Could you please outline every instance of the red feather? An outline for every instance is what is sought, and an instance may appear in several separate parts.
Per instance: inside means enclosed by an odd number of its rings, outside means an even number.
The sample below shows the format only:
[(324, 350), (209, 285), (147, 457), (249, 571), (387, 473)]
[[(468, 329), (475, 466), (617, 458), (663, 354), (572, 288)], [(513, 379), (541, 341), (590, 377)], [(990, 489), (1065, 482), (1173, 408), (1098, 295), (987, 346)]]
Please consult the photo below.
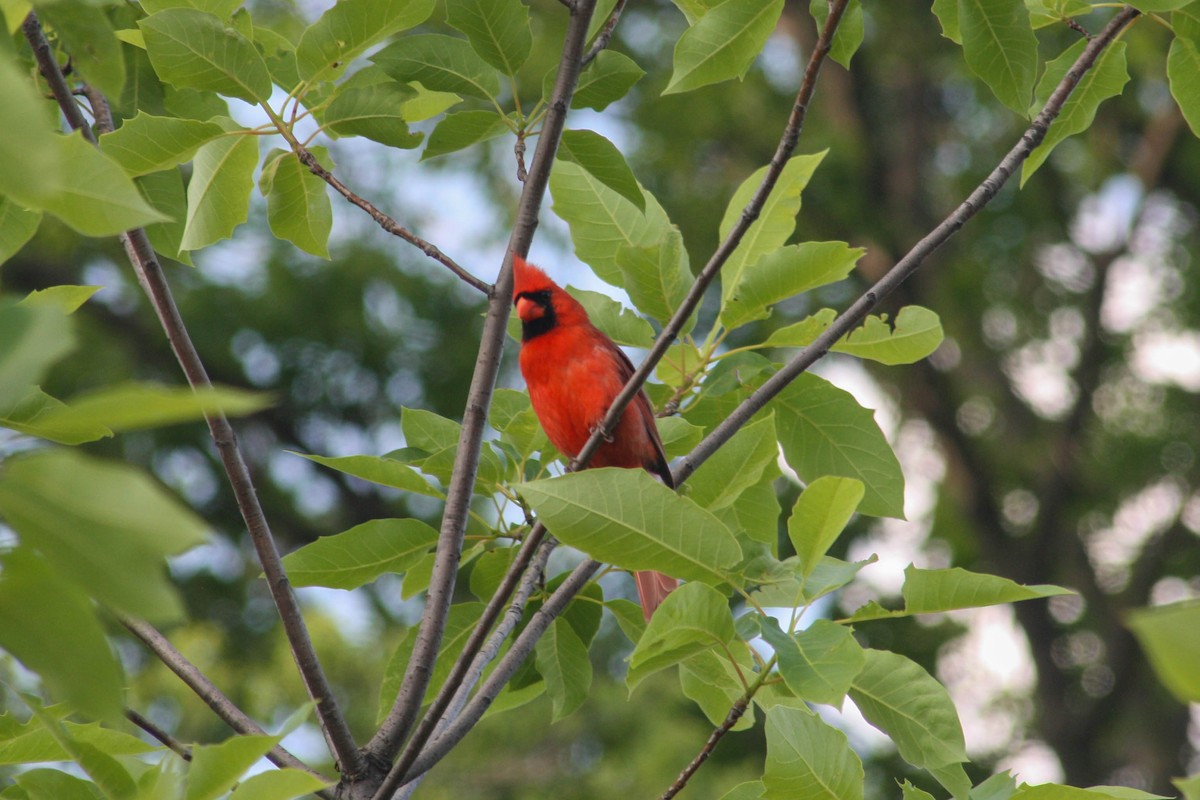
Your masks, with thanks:
[[(528, 386), (532, 406), (549, 440), (565, 455), (573, 459), (583, 447), (635, 369), (616, 344), (591, 323), (583, 307), (539, 269), (514, 254), (514, 301), (524, 332), (519, 365)], [(603, 442), (589, 461), (588, 467), (608, 466), (646, 469), (674, 489), (673, 481), (648, 399), (641, 391), (626, 408), (610, 440)], [(678, 582), (673, 578), (656, 572), (638, 572), (635, 577), (646, 620)]]

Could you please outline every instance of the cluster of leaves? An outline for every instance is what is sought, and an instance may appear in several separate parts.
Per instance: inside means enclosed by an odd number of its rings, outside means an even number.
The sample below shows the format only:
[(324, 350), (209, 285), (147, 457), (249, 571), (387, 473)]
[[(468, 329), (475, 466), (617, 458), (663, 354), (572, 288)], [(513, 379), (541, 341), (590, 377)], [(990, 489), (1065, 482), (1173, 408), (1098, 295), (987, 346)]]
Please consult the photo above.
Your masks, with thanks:
[[(851, 563), (827, 554), (853, 515), (903, 518), (904, 481), (898, 460), (870, 410), (822, 377), (804, 373), (673, 493), (642, 472), (602, 469), (548, 478), (555, 456), (522, 392), (496, 392), (473, 490), (494, 512), (473, 511), (460, 576), (478, 601), (490, 600), (515, 555), (514, 507), (537, 514), (558, 540), (620, 570), (661, 570), (686, 581), (645, 625), (637, 607), (590, 584), (551, 626), (493, 709), (508, 709), (546, 693), (557, 719), (577, 709), (591, 687), (590, 647), (607, 607), (632, 643), (627, 682), (631, 689), (659, 670), (676, 669), (682, 689), (716, 725), (751, 726), (758, 712), (766, 717), (768, 749), (763, 779), (734, 788), (727, 797), (863, 796), (863, 768), (847, 739), (812, 707), (841, 707), (847, 697), (896, 744), (902, 758), (956, 797), (1145, 797), (1141, 792), (1018, 786), (1004, 774), (972, 788), (961, 726), (947, 691), (924, 668), (900, 654), (863, 647), (853, 635), (854, 623), (1045, 597), (1065, 591), (959, 570), (907, 570), (901, 610), (868, 604), (845, 619), (801, 622), (821, 599), (851, 583), (869, 560)], [(0, 174), (0, 256), (8, 256), (32, 236), (45, 212), (87, 235), (110, 235), (144, 225), (159, 255), (178, 261), (230, 235), (247, 218), (257, 170), (272, 232), (308, 253), (326, 255), (332, 218), (327, 186), (304, 159), (307, 152), (328, 170), (332, 160), (312, 139), (356, 136), (434, 158), (511, 133), (520, 142), (540, 132), (556, 75), (527, 75), (534, 39), (528, 9), (518, 0), (445, 0), (445, 22), (454, 32), (409, 33), (360, 60), (384, 39), (425, 24), (435, 12), (434, 0), (342, 0), (296, 36), (274, 29), (229, 0), (157, 1), (119, 8), (64, 2), (37, 8), (84, 79), (113, 98), (119, 124), (93, 147), (78, 133), (59, 137), (38, 89), (6, 57), (0, 60), (0, 106), (8, 113), (0, 157), (15, 167)], [(180, 609), (160, 569), (162, 560), (202, 541), (203, 524), (141, 475), (49, 446), (6, 460), (0, 478), (0, 513), (20, 540), (2, 556), (0, 644), (44, 679), (49, 692), (92, 717), (111, 721), (120, 710), (120, 675), (89, 597), (122, 614), (169, 621)], [(728, 350), (725, 339), (790, 297), (846, 279), (864, 252), (838, 240), (792, 243), (803, 190), (823, 160), (820, 152), (788, 159), (765, 205), (724, 264), (715, 319), (690, 319), (647, 388), (656, 404), (673, 412), (659, 423), (668, 455), (685, 455), (781, 368), (772, 355), (812, 343), (836, 317), (825, 308), (750, 345)], [(606, 283), (624, 288), (641, 317), (600, 292), (577, 292), (597, 324), (620, 344), (644, 348), (684, 301), (693, 273), (681, 232), (610, 141), (590, 130), (567, 130), (549, 180), (554, 212), (567, 223), (576, 254)], [(67, 286), (51, 295), (0, 306), (0, 423), (23, 434), (71, 446), (125, 430), (213, 413), (252, 412), (261, 400), (225, 391), (196, 395), (147, 386), (115, 387), (65, 404), (41, 392), (37, 382), (71, 346), (69, 314), (87, 299), (86, 289)], [(1041, 106), (1086, 44), (1082, 41), (1039, 69), (1035, 28), (1093, 10), (1086, 2), (940, 1), (933, 6), (947, 37), (961, 44), (968, 66), (1022, 116)], [(294, 585), (354, 589), (387, 574), (402, 574), (405, 597), (429, 587), (437, 531), (417, 520), (382, 518), (315, 542), (283, 560)], [(783, 0), (679, 1), (689, 26), (678, 41), (666, 93), (680, 93), (745, 75), (778, 23)], [(146, 770), (138, 779), (112, 757), (140, 754), (108, 730), (70, 723), (30, 699), (37, 726), (7, 722), (3, 739), (28, 762), (69, 755), (107, 796), (171, 796), (185, 780), (177, 766)], [(444, 499), (461, 436), (459, 422), (410, 408), (401, 417), (407, 447), (384, 456), (306, 457), (328, 468), (406, 492)], [(909, 305), (894, 318), (872, 317), (832, 349), (887, 365), (908, 364), (930, 355), (943, 338), (936, 313)], [(1126, 81), (1123, 42), (1108, 48), (1025, 166), (1027, 178), (1057, 142), (1089, 125), (1101, 100), (1121, 92)], [(1183, 0), (1142, 0), (1175, 31), (1167, 68), (1174, 96), (1197, 128), (1197, 13)], [(217, 797), (279, 738), (240, 737), (193, 755), (186, 796)], [(583, 70), (571, 107), (603, 110), (633, 88), (643, 70), (625, 54), (603, 50)], [(483, 608), (473, 600), (452, 606), (429, 694), (436, 693)], [(1134, 621), (1146, 641), (1160, 641), (1193, 623), (1191, 609), (1171, 609)], [(806, 487), (787, 517), (785, 550), (780, 550), (779, 453)], [(863, 8), (853, 1), (832, 50), (847, 65), (864, 36)], [(718, 232), (728, 237), (770, 168), (764, 166), (733, 193)], [(381, 713), (396, 696), (416, 639), (412, 635), (397, 650), (381, 687)], [(44, 797), (58, 779), (32, 771), (9, 797)], [(1171, 649), (1162, 667), (1181, 695), (1197, 689)], [(249, 128), (230, 114), (230, 99), (255, 105), (268, 121)], [(270, 789), (281, 798), (319, 788), (300, 772), (297, 785)], [(259, 155), (262, 135), (278, 135), (287, 146)], [(596, 12), (589, 36), (597, 36), (615, 2)], [(437, 119), (427, 138), (407, 125)], [(251, 778), (233, 795), (261, 796)], [(906, 782), (905, 797), (930, 796)], [(828, 11), (814, 0), (818, 23)]]

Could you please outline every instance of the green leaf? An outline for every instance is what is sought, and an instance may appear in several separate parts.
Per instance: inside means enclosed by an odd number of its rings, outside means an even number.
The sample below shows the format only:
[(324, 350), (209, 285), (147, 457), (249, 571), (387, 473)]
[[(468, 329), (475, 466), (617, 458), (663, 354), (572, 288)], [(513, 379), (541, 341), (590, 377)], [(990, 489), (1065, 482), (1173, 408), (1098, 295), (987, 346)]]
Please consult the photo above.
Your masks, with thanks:
[(1172, 779), (1172, 783), (1181, 792), (1183, 800), (1200, 800), (1200, 772), (1186, 778), (1178, 778)]
[(648, 676), (709, 649), (725, 646), (736, 639), (732, 615), (727, 598), (716, 590), (699, 582), (688, 582), (669, 594), (650, 619), (629, 660), (626, 683), (631, 691)]
[(837, 315), (834, 309), (826, 308), (797, 322), (778, 329), (771, 334), (763, 344), (768, 347), (805, 347), (812, 343), (834, 320)]
[[(751, 225), (721, 272), (723, 306), (728, 302), (741, 282), (743, 274), (764, 256), (781, 248), (794, 231), (798, 212), (801, 206), (801, 193), (825, 155), (824, 151), (814, 155), (793, 156), (784, 167), (774, 188), (764, 205), (756, 221)], [(739, 220), (744, 209), (757, 191), (769, 167), (763, 167), (747, 178), (729, 201), (719, 229), (720, 238), (725, 239)]]
[[(668, 459), (688, 453), (703, 439), (704, 429), (689, 422), (679, 416), (671, 416), (656, 419), (657, 427)], [(689, 480), (689, 487), (693, 484)], [(695, 499), (694, 492), (691, 496)]]
[(347, 63), (370, 46), (397, 32), (409, 29), (425, 21), (431, 14), (435, 4), (434, 0), (339, 0), (336, 4), (326, 12), (304, 32), (296, 49), (297, 65), (302, 79), (311, 83), (334, 79), (343, 71)]
[[(849, 70), (852, 57), (861, 45), (865, 35), (865, 23), (861, 3), (857, 0), (850, 0), (843, 14), (831, 44), (830, 57)], [(810, 11), (816, 23), (818, 31), (823, 30), (828, 16), (829, 6), (827, 0), (810, 0)]]
[(468, 41), (439, 34), (421, 34), (406, 36), (373, 55), (371, 59), (395, 79), (403, 83), (418, 81), (427, 89), (442, 92), (449, 92), (486, 99), (496, 97), (500, 91), (499, 75), (472, 48)]
[[(662, 239), (652, 246), (633, 247), (625, 244), (618, 250), (616, 263), (623, 277), (622, 285), (626, 288), (631, 300), (638, 309), (665, 324), (685, 299), (693, 282), (682, 234), (673, 225)], [(696, 321), (692, 315), (681, 331), (685, 334), (690, 331)]]
[(802, 575), (807, 578), (842, 532), (864, 497), (864, 484), (857, 479), (832, 476), (823, 476), (811, 482), (797, 500), (788, 523), (788, 534), (802, 566)]
[(664, 95), (688, 91), (736, 77), (742, 78), (763, 48), (770, 34), (774, 31), (783, 8), (783, 0), (725, 0), (713, 8), (681, 36), (675, 47), (673, 73)]
[(6, 412), (23, 399), (31, 387), (39, 383), (51, 366), (74, 348), (73, 324), (62, 310), (51, 305), (16, 304), (9, 299), (0, 299), (0, 412)]
[(1200, 702), (1200, 676), (1194, 668), (1200, 658), (1200, 602), (1182, 602), (1151, 608), (1141, 609), (1130, 614), (1126, 622), (1137, 638), (1159, 678), (1175, 696), (1184, 702)]
[(405, 119), (406, 106), (416, 95), (415, 91), (402, 84), (389, 80), (383, 82), (359, 86), (341, 87), (323, 116), (323, 123), (326, 129), (340, 136), (361, 136), (386, 145), (403, 149), (416, 148), (424, 138), (423, 133), (413, 133), (409, 131)]
[(578, 164), (603, 184), (634, 204), (641, 211), (645, 212), (645, 199), (634, 175), (622, 155), (608, 139), (590, 130), (568, 130), (563, 132), (561, 143), (557, 155), (559, 159)]
[(146, 429), (202, 419), (206, 414), (223, 413), (229, 416), (243, 416), (270, 406), (269, 398), (262, 394), (222, 387), (195, 390), (185, 387), (172, 387), (147, 383), (128, 383), (111, 386), (71, 398), (70, 405), (48, 411), (38, 421), (51, 426), (62, 425), (74, 427), (102, 426), (115, 432)]
[(716, 584), (735, 581), (728, 571), (741, 560), (741, 549), (731, 532), (709, 512), (671, 491), (642, 470), (602, 468), (521, 484), (515, 487), (536, 510), (539, 517), (559, 540), (595, 558), (631, 570), (657, 570), (687, 580)]
[(241, 0), (144, 0), (141, 5), (148, 14), (171, 8), (193, 8), (213, 15), (223, 19), (230, 17), (242, 5)]
[(298, 769), (284, 768), (253, 775), (240, 782), (229, 797), (229, 800), (288, 800), (309, 795), (332, 785), (319, 777)]
[(115, 131), (102, 135), (99, 140), (101, 151), (119, 164), (131, 176), (139, 176), (161, 171), (191, 160), (200, 146), (225, 134), (225, 129), (217, 123), (171, 117), (153, 116), (140, 110), (136, 117), (126, 121)]
[(211, 91), (255, 103), (269, 100), (272, 89), (271, 76), (264, 60), (252, 43), (233, 27), (217, 17), (194, 9), (175, 8), (161, 11), (137, 22), (145, 38), (148, 54), (156, 72), (162, 80), (176, 87)]
[(905, 601), (905, 610), (911, 614), (929, 613), (994, 605), (1075, 593), (1071, 590), (1051, 585), (1021, 585), (999, 576), (975, 573), (959, 568), (924, 570), (910, 564), (905, 570), (905, 582), (902, 590)]
[(965, 60), (971, 71), (988, 85), (999, 100), (1018, 114), (1027, 116), (1038, 64), (1037, 45), (1027, 10), (1022, 0), (958, 0), (957, 14)]
[(386, 573), (402, 573), (422, 558), (437, 541), (438, 531), (416, 519), (374, 519), (339, 534), (321, 537), (286, 556), (282, 561), (294, 586), (318, 586), (350, 590), (366, 584)]
[[(699, 653), (679, 663), (680, 684), (684, 695), (695, 702), (714, 726), (722, 725), (734, 704), (744, 696), (745, 688), (726, 651), (709, 649)], [(736, 654), (742, 677), (754, 672), (754, 662), (745, 644), (732, 643), (732, 648)], [(755, 720), (754, 706), (750, 704), (731, 730), (738, 731), (753, 727)]]
[(939, 767), (967, 760), (962, 731), (955, 708), (945, 688), (919, 665), (903, 656), (889, 651), (866, 649), (866, 665), (853, 682), (850, 695), (868, 722), (886, 733), (894, 741), (903, 760), (917, 767)]
[(834, 346), (832, 350), (850, 355), (875, 361), (889, 366), (914, 363), (934, 352), (943, 340), (944, 335), (938, 314), (921, 306), (904, 306), (897, 315), (892, 329), (887, 323), (886, 316), (868, 316), (861, 327), (851, 332)]
[(193, 757), (189, 772), (186, 800), (213, 800), (231, 789), (247, 771), (256, 762), (281, 740), (283, 736), (259, 735), (233, 736), (220, 744), (193, 747)]
[[(625, 96), (645, 73), (632, 59), (621, 53), (606, 49), (600, 52), (588, 67), (583, 70), (571, 102), (572, 108), (590, 108), (602, 112), (607, 106)], [(549, 96), (548, 89), (545, 96)]]
[(38, 211), (26, 209), (8, 197), (0, 196), (0, 266), (18, 253), (35, 235), (43, 215)]
[(535, 660), (538, 672), (544, 677), (547, 692), (552, 702), (552, 722), (556, 722), (575, 711), (587, 698), (592, 680), (592, 669), (587, 648), (568, 621), (560, 617), (556, 619), (536, 645)]
[(871, 411), (860, 406), (850, 394), (809, 373), (805, 373), (781, 392), (771, 404), (776, 412), (781, 445), (788, 463), (804, 481), (811, 482), (826, 474), (856, 478), (864, 484), (865, 493), (858, 510), (867, 515), (903, 518), (903, 475), (895, 455), (876, 423)]
[[(325, 181), (312, 173), (293, 152), (280, 150), (269, 156), (260, 178), (260, 191), (266, 196), (268, 204), (268, 218), (271, 230), (276, 237), (290, 242), (300, 249), (313, 255), (328, 259), (328, 241), (332, 226), (332, 210)], [(326, 148), (314, 147), (312, 151), (319, 161), (328, 162)]]
[(1161, 13), (1180, 9), (1191, 4), (1194, 0), (1133, 0), (1128, 4), (1145, 14), (1154, 13)]
[(6, 166), (0, 173), (0, 192), (31, 211), (42, 208), (42, 201), (61, 181), (61, 175), (68, 174), (62, 164), (62, 152), (52, 133), (56, 130), (57, 112), (52, 118), (47, 112), (50, 108), (38, 96), (29, 77), (14, 66), (8, 57), (0, 60), (0, 127), (5, 133), (0, 139), (0, 162)]
[(40, 706), (37, 699), (29, 695), (21, 695), (33, 714), (68, 754), (96, 784), (105, 797), (111, 800), (125, 800), (134, 796), (136, 786), (129, 772), (111, 756), (91, 744), (74, 740), (60, 721)]
[(749, 781), (737, 785), (719, 799), (722, 800), (761, 800), (765, 791), (765, 787), (761, 781)]
[(42, 768), (25, 771), (17, 775), (15, 781), (15, 788), (11, 787), (0, 796), (7, 798), (22, 798), (22, 800), (103, 800), (104, 796), (96, 784), (55, 769)]
[[(200, 147), (195, 156), (192, 176), (187, 186), (188, 209), (185, 228), (180, 245), (182, 250), (197, 250), (230, 236), (235, 228), (247, 219), (251, 192), (253, 188), (253, 173), (258, 163), (258, 138), (247, 134), (230, 136), (212, 141)], [(230, 120), (227, 129), (235, 127)]]
[[(1022, 165), (1021, 186), (1042, 165), (1056, 146), (1067, 138), (1088, 129), (1094, 120), (1099, 105), (1107, 98), (1120, 95), (1129, 78), (1126, 63), (1126, 42), (1117, 40), (1103, 50), (1092, 68), (1085, 73), (1063, 106), (1062, 110), (1052, 123), (1044, 139), (1030, 154)], [(1088, 42), (1081, 40), (1047, 65), (1036, 92), (1038, 106), (1043, 105), (1082, 52)]]
[(408, 445), (430, 452), (456, 447), (461, 433), (461, 425), (457, 422), (423, 409), (403, 408), (401, 416), (401, 427)]
[(1080, 788), (1058, 784), (1047, 783), (1038, 785), (1022, 785), (1013, 796), (1013, 800), (1107, 800), (1111, 798), (1121, 798), (1125, 800), (1168, 800), (1164, 797), (1124, 786), (1097, 786), (1086, 788)]
[(509, 131), (504, 119), (492, 111), (474, 110), (448, 114), (432, 131), (420, 160), (425, 160), (460, 150), (483, 141), (487, 141)]
[(416, 91), (416, 96), (406, 102), (403, 109), (403, 118), (410, 122), (418, 122), (433, 118), (441, 114), (449, 108), (461, 102), (462, 98), (455, 93), (432, 91), (427, 89), (417, 82), (407, 84)]
[(931, 794), (911, 784), (908, 780), (904, 780), (900, 784), (902, 791), (902, 800), (936, 800)]
[(64, 284), (31, 291), (17, 304), (30, 307), (48, 306), (57, 309), (61, 314), (71, 315), (100, 290), (105, 287), (99, 286), (91, 286), (69, 285)]
[(56, 216), (73, 229), (87, 236), (109, 236), (151, 223), (165, 221), (165, 217), (148, 204), (122, 168), (84, 139), (80, 131), (57, 140), (61, 149), (61, 164), (64, 170), (64, 177), (43, 200), (43, 208)]
[[(472, 602), (455, 604), (450, 607), (442, 642), (424, 700), (429, 703), (440, 688), (471, 632), (479, 620), (484, 607), (483, 603)], [(412, 628), (389, 661), (380, 685), (380, 702), (377, 722), (381, 722), (393, 705), (410, 658), (415, 640), (416, 629)]]
[(718, 5), (721, 0), (672, 0), (675, 6), (685, 15), (688, 25), (692, 26), (711, 10), (714, 6)]
[[(0, 728), (4, 729), (0, 737), (0, 765), (70, 760), (70, 756), (53, 736), (34, 717), (20, 724), (8, 713), (0, 716)], [(99, 722), (81, 723), (62, 721), (62, 727), (72, 740), (89, 744), (112, 756), (141, 755), (157, 751), (158, 747), (149, 744), (134, 736), (102, 726)], [(65, 705), (48, 708), (47, 712), (55, 716), (65, 716), (71, 709)], [(28, 553), (22, 547), (13, 552)], [(72, 678), (77, 678), (83, 673), (75, 673)], [(52, 578), (50, 584), (62, 579)]]
[(519, 0), (446, 0), (446, 12), (448, 24), (465, 34), (475, 52), (488, 64), (510, 77), (514, 77), (529, 55), (532, 45), (532, 35), (529, 19), (529, 9)]
[(442, 497), (441, 493), (431, 485), (417, 471), (400, 461), (388, 457), (361, 455), (338, 457), (328, 457), (298, 453), (294, 453), (312, 461), (355, 477), (381, 485), (433, 497)]
[[(88, 598), (77, 586), (66, 580), (27, 547), (18, 547), (0, 556), (0, 645), (27, 668), (41, 676), (53, 698), (62, 700), (89, 717), (116, 720), (121, 716), (123, 684), (121, 670)], [(22, 737), (5, 743), (0, 748), (0, 763), (15, 763), (26, 760), (60, 760), (62, 747), (41, 737), (36, 741), (21, 741)], [(46, 745), (59, 752), (45, 753)]]
[(779, 672), (788, 688), (800, 698), (808, 702), (828, 704), (840, 708), (853, 680), (865, 666), (866, 660), (863, 650), (855, 640), (850, 628), (824, 619), (816, 620), (811, 626), (792, 636), (780, 629), (777, 621), (773, 617), (762, 618), (762, 634), (777, 655)]
[(700, 466), (688, 481), (691, 499), (703, 507), (713, 511), (729, 506), (746, 490), (758, 483), (766, 468), (775, 463), (778, 453), (774, 416), (770, 414), (744, 427), (711, 457)]
[(1191, 37), (1177, 36), (1172, 40), (1168, 53), (1167, 70), (1171, 92), (1194, 135), (1200, 136), (1200, 41)]
[(648, 322), (609, 296), (601, 293), (567, 287), (568, 293), (582, 304), (587, 312), (591, 322), (619, 345), (647, 348), (653, 346), (654, 330)]
[(864, 773), (861, 761), (851, 748), (845, 734), (831, 727), (810, 711), (778, 705), (769, 710), (766, 723), (767, 755), (763, 783), (765, 787), (764, 800), (793, 800), (798, 797), (810, 800), (863, 800)]
[(187, 197), (180, 168), (172, 168), (161, 172), (153, 173), (135, 179), (135, 183), (148, 203), (170, 220), (165, 222), (148, 225), (145, 229), (152, 246), (159, 255), (192, 266), (191, 254), (180, 249), (187, 218)]
[(125, 83), (125, 64), (121, 47), (108, 16), (103, 9), (84, 3), (38, 3), (38, 14), (44, 25), (48, 25), (57, 35), (59, 45), (70, 54), (71, 70), (82, 76), (89, 84), (98, 88), (110, 97), (120, 97)]
[[(725, 297), (721, 313), (721, 324), (730, 329), (769, 315), (767, 308), (775, 303), (818, 287), (842, 280), (848, 276), (865, 252), (865, 248), (852, 248), (841, 242), (807, 242), (777, 249), (763, 254), (752, 263), (746, 263), (736, 283), (728, 282), (731, 287)], [(790, 227), (782, 238), (786, 239), (791, 233)], [(777, 234), (771, 238), (778, 241), (781, 237)]]
[(61, 574), (83, 586), (91, 595), (121, 611), (159, 621), (177, 618), (182, 610), (173, 588), (165, 579), (163, 557), (180, 553), (207, 540), (205, 523), (138, 470), (128, 465), (102, 461), (73, 451), (57, 449), (36, 452), (6, 461), (0, 481), (0, 513), (26, 544), (36, 548)]
[(66, 408), (65, 404), (42, 391), (39, 387), (31, 387), (25, 397), (0, 414), (0, 426), (9, 428), (23, 434), (42, 438), (62, 444), (75, 445), (111, 436), (113, 431), (103, 425), (91, 424), (75, 424), (59, 420), (50, 424), (44, 419), (49, 413)]
[(942, 36), (962, 46), (962, 37), (959, 19), (958, 0), (933, 0), (932, 10), (939, 20), (942, 30)]

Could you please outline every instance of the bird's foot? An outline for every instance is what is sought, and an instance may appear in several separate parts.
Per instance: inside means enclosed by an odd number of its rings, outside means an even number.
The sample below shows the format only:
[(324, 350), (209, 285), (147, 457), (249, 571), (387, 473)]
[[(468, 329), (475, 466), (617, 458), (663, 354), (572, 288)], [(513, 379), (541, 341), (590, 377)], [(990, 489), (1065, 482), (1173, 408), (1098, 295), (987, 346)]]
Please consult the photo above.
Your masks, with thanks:
[(600, 424), (594, 424), (589, 426), (589, 432), (594, 435), (596, 433), (600, 431), (605, 442), (612, 443), (614, 440), (614, 436), (612, 433), (604, 432)]

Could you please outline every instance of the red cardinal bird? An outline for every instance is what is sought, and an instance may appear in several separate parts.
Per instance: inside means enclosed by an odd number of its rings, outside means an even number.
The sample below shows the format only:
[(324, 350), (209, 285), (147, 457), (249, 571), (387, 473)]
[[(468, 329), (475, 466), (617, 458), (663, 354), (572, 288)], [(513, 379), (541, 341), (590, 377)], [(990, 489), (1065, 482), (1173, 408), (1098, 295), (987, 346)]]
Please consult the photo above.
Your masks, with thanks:
[[(609, 337), (592, 325), (583, 306), (540, 270), (514, 254), (514, 304), (522, 325), (521, 371), (526, 381), (534, 411), (550, 441), (565, 455), (573, 459), (584, 446), (635, 369), (629, 360)], [(646, 469), (674, 489), (674, 484), (648, 399), (641, 391), (626, 408), (610, 440), (603, 441), (588, 463), (589, 468), (609, 466)], [(677, 580), (659, 572), (643, 571), (634, 576), (646, 620), (678, 584)]]

